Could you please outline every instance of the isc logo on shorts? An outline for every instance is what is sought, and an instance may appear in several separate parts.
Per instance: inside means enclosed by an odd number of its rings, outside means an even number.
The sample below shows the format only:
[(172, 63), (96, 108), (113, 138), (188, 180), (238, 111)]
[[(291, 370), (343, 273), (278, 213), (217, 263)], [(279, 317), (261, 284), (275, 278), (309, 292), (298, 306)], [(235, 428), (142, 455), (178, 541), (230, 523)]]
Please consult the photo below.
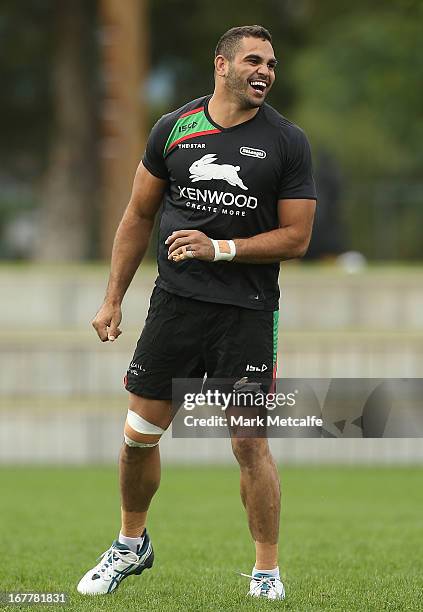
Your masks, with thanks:
[(250, 371), (261, 372), (265, 371), (268, 369), (266, 364), (262, 364), (262, 366), (256, 366), (249, 364), (247, 364), (246, 369), (246, 371), (252, 372)]
[(263, 150), (244, 146), (240, 148), (240, 152), (242, 155), (254, 157), (260, 159), (264, 159), (266, 156), (266, 152)]

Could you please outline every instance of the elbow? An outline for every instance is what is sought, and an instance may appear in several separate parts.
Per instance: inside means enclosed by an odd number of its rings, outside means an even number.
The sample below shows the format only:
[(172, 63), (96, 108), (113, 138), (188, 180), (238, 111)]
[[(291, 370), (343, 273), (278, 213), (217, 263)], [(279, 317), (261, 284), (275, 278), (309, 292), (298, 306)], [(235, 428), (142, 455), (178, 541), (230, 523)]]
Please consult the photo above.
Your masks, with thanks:
[(290, 259), (300, 259), (307, 253), (311, 237), (311, 232), (307, 231), (303, 228), (291, 227), (285, 228), (281, 228), (284, 232), (285, 243), (284, 248), (281, 248), (280, 261)]
[(301, 245), (301, 246), (298, 251), (297, 257), (300, 258), (304, 257), (308, 250), (309, 243), (308, 242), (305, 244)]
[(291, 256), (292, 259), (295, 259), (304, 257), (307, 252), (309, 245), (310, 240), (308, 238), (307, 240), (303, 240), (298, 242), (293, 246)]

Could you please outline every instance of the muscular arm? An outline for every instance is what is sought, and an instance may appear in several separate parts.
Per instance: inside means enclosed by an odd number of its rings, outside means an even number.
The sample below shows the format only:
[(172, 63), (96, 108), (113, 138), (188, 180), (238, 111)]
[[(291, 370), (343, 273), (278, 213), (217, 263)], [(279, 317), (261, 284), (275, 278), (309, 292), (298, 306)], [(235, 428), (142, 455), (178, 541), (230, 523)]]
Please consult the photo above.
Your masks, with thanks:
[[(308, 248), (312, 230), (316, 201), (307, 199), (286, 199), (278, 201), (278, 215), (280, 228), (258, 234), (249, 238), (235, 238), (236, 254), (234, 262), (261, 264), (271, 263), (303, 256)], [(169, 259), (175, 261), (174, 257), (187, 258), (184, 248), (194, 251), (194, 257), (201, 260), (214, 261), (214, 249), (210, 239), (203, 233), (197, 230), (180, 230), (174, 232), (166, 241), (169, 247)]]
[(166, 185), (166, 181), (155, 177), (140, 163), (135, 176), (131, 197), (118, 228), (115, 237), (112, 251), (110, 276), (107, 288), (105, 300), (114, 303), (121, 303), (128, 287), (147, 249), (156, 214), (160, 206)]
[(234, 239), (236, 254), (234, 261), (239, 262), (262, 264), (282, 261), (303, 256), (306, 252), (310, 241), (316, 204), (316, 200), (298, 200), (289, 199), (278, 201), (278, 208), (279, 228), (247, 238)]
[(115, 237), (112, 252), (110, 274), (104, 302), (92, 323), (102, 341), (113, 340), (121, 333), (118, 327), (121, 320), (121, 305), (123, 298), (146, 251), (149, 241), (156, 214), (160, 206), (167, 182), (154, 176), (140, 163), (135, 175), (131, 197), (118, 228)]

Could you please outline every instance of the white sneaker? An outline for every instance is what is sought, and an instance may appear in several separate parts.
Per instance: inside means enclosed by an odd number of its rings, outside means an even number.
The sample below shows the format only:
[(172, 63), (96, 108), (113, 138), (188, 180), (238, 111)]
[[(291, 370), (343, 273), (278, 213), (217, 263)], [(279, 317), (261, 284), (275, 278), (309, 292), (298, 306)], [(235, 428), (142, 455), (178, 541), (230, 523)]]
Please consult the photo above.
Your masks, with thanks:
[(115, 540), (109, 549), (102, 554), (100, 562), (93, 568), (86, 573), (80, 581), (77, 587), (78, 592), (85, 595), (96, 595), (109, 594), (116, 590), (122, 581), (130, 575), (140, 575), (144, 570), (152, 567), (154, 559), (154, 553), (150, 539), (146, 531), (143, 544), (137, 555), (125, 545)]
[(275, 577), (262, 573), (258, 573), (253, 576), (241, 573), (243, 574), (240, 575), (251, 578), (248, 595), (253, 597), (260, 598), (260, 597), (275, 600), (281, 600), (285, 599), (285, 591), (284, 586), (280, 578)]

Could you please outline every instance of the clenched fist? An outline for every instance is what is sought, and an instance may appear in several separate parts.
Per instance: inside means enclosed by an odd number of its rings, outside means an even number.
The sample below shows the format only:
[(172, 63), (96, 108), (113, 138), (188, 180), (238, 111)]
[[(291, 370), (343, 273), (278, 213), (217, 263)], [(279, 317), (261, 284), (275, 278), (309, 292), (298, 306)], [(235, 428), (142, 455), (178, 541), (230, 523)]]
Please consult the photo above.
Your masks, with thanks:
[(102, 342), (106, 342), (108, 341), (113, 342), (122, 333), (119, 327), (122, 318), (121, 307), (119, 304), (112, 304), (105, 301), (92, 321), (92, 324)]

